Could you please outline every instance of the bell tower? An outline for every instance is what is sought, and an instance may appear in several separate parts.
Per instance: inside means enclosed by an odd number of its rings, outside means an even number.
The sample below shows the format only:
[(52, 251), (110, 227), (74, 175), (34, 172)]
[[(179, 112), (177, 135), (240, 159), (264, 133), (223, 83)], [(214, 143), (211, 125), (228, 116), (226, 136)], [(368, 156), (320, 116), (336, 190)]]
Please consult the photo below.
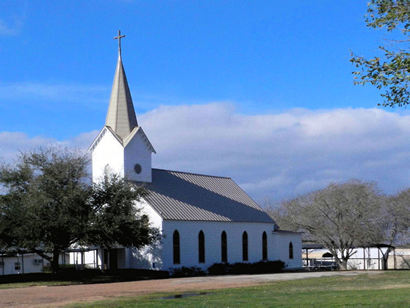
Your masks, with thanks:
[(121, 48), (121, 39), (125, 37), (119, 30), (118, 35), (113, 39), (118, 39), (118, 57), (117, 62), (106, 120), (103, 128), (90, 147), (92, 154), (92, 166), (93, 182), (97, 182), (103, 178), (104, 174), (110, 173), (114, 173), (126, 178), (131, 181), (148, 183), (152, 181), (152, 173), (151, 156), (155, 151), (144, 131), (138, 124), (130, 91), (122, 61)]

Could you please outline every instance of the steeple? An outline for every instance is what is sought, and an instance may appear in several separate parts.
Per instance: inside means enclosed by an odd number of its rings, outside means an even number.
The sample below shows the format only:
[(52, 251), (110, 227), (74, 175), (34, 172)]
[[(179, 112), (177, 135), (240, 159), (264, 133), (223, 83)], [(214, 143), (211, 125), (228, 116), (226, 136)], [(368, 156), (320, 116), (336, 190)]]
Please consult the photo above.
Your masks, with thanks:
[(109, 106), (106, 119), (105, 125), (110, 127), (117, 135), (123, 139), (129, 135), (134, 128), (138, 126), (132, 99), (124, 69), (121, 56), (121, 38), (126, 37), (119, 32), (117, 37), (113, 39), (118, 39), (119, 43), (117, 67), (115, 72), (112, 89)]

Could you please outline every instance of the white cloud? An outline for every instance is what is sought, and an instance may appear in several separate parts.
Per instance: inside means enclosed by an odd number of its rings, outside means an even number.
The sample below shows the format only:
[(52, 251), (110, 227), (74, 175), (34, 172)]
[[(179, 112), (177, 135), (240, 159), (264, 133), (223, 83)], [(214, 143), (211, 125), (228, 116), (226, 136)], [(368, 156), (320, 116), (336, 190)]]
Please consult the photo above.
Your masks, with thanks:
[(94, 139), (98, 132), (97, 130), (85, 133), (83, 133), (71, 139), (61, 141), (51, 138), (41, 136), (29, 137), (27, 134), (19, 132), (0, 132), (0, 146), (1, 150), (0, 155), (0, 162), (12, 163), (17, 157), (20, 152), (25, 152), (34, 150), (40, 148), (46, 148), (50, 146), (66, 147), (81, 151), (85, 151)]
[(37, 137), (29, 138), (25, 133), (17, 132), (0, 132), (0, 146), (1, 150), (0, 157), (1, 161), (9, 162), (13, 160), (19, 152), (23, 152), (39, 147), (49, 144), (50, 142), (54, 142), (54, 140), (48, 138), (42, 137)]
[(11, 101), (27, 101), (31, 102), (43, 101), (71, 102), (84, 103), (88, 104), (98, 102), (106, 102), (107, 93), (109, 93), (109, 87), (94, 85), (61, 84), (53, 84), (30, 82), (24, 83), (4, 83), (0, 84), (0, 99)]
[[(401, 114), (377, 109), (340, 109), (315, 111), (300, 109), (275, 114), (247, 115), (237, 113), (232, 105), (220, 103), (202, 105), (164, 106), (139, 116), (139, 121), (159, 154), (154, 155), (153, 163), (156, 167), (210, 174), (230, 176), (257, 200), (269, 199), (278, 200), (288, 198), (326, 186), (328, 183), (344, 181), (354, 178), (377, 182), (384, 191), (390, 193), (409, 186), (410, 162), (410, 113)], [(57, 142), (51, 139), (38, 137), (30, 138), (21, 133), (7, 133), (0, 133), (1, 155), (9, 159), (14, 156), (17, 150)], [(98, 132), (94, 131), (60, 143), (65, 145), (86, 148)]]
[(236, 113), (233, 106), (225, 104), (207, 104), (209, 105), (161, 107), (142, 116), (140, 120), (158, 153), (154, 158), (154, 163), (159, 167), (230, 176), (258, 200), (269, 198), (277, 200), (290, 197), (323, 187), (331, 182), (345, 181), (354, 178), (378, 182), (384, 191), (391, 192), (409, 186), (410, 162), (410, 115), (391, 112), (378, 109), (342, 109), (314, 111), (299, 109), (276, 114), (254, 115), (245, 115)]

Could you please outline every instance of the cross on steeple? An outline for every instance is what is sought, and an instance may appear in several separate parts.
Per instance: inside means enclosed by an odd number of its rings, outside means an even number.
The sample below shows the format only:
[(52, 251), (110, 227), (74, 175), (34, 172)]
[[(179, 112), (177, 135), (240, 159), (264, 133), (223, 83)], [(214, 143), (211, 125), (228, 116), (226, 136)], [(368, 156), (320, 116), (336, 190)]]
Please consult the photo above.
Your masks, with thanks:
[(121, 52), (121, 39), (125, 37), (125, 35), (121, 35), (121, 31), (118, 29), (118, 36), (114, 37), (114, 39), (118, 39), (118, 54), (117, 65), (114, 77), (110, 101), (106, 119), (106, 126), (109, 126), (121, 138), (126, 138), (131, 132), (138, 125), (132, 100), (124, 68), (122, 63)]
[(118, 39), (118, 50), (120, 56), (121, 54), (121, 39), (125, 37), (125, 35), (121, 35), (121, 31), (119, 29), (118, 31), (118, 36), (115, 36), (114, 39)]

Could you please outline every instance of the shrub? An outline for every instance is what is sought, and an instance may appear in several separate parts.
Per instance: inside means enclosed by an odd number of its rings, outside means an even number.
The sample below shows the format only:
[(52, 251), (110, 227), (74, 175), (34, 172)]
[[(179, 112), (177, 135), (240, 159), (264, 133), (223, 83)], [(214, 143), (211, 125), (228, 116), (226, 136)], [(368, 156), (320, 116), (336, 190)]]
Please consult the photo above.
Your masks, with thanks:
[(253, 274), (274, 273), (281, 272), (284, 267), (284, 262), (278, 260), (276, 261), (262, 261), (254, 263), (236, 263), (232, 264), (224, 263), (216, 263), (208, 268), (208, 274), (213, 275), (236, 274)]
[(171, 269), (170, 273), (172, 277), (184, 277), (199, 276), (203, 276), (206, 274), (201, 268), (197, 267), (186, 267), (182, 266), (184, 267), (175, 268)]
[(209, 275), (223, 275), (228, 273), (229, 271), (229, 267), (230, 265), (226, 263), (215, 263), (209, 267), (207, 271)]
[(237, 262), (239, 263), (234, 263), (230, 268), (229, 274), (250, 274), (252, 273), (253, 265), (252, 263), (243, 263)]

